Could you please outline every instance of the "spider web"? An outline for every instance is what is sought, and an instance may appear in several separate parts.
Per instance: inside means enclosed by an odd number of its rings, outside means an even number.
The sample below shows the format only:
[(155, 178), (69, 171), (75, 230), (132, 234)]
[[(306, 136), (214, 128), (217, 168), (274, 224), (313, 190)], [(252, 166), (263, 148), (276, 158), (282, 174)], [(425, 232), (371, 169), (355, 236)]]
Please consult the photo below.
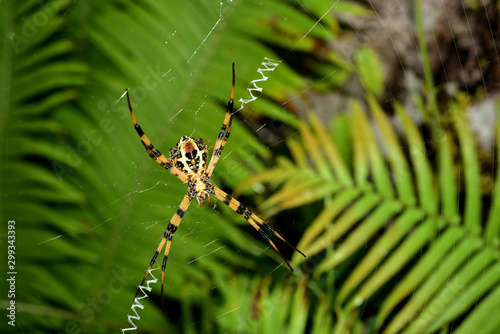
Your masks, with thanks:
[[(434, 84), (448, 86), (452, 89), (456, 89), (457, 82), (466, 91), (473, 89), (469, 86), (498, 86), (495, 78), (490, 74), (484, 73), (480, 55), (482, 51), (478, 46), (477, 36), (473, 33), (475, 29), (466, 8), (469, 4), (464, 1), (459, 3), (463, 10), (449, 14), (447, 7), (450, 3), (443, 0), (439, 3), (432, 3), (428, 1), (423, 3), (423, 23), (426, 34), (430, 41), (427, 46), (431, 55), (438, 60), (442, 75)], [(399, 81), (407, 89), (393, 89), (393, 86), (386, 86), (387, 105), (395, 100), (404, 101), (410, 111), (411, 95), (415, 93), (421, 93), (421, 86), (415, 85), (415, 78), (427, 74), (421, 72), (425, 65), (415, 30), (410, 28), (415, 24), (408, 7), (399, 1), (384, 2), (378, 1), (368, 1), (369, 5), (376, 17), (367, 21), (360, 21), (348, 16), (342, 19), (359, 37), (359, 42), (370, 45), (383, 55), (388, 54), (388, 65), (400, 70), (402, 77)], [(257, 69), (257, 79), (250, 82), (247, 90), (250, 98), (240, 98), (241, 106), (236, 111), (240, 111), (245, 105), (258, 99), (263, 93), (260, 83), (269, 80), (273, 80), (272, 71), (281, 64), (289, 61), (294, 54), (296, 47), (317, 26), (321, 26), (325, 16), (331, 15), (339, 1), (335, 1), (322, 14), (302, 37), (298, 39), (297, 44), (290, 49), (280, 58), (265, 58), (261, 64), (269, 71), (264, 73), (261, 67)], [(485, 124), (493, 124), (495, 109), (491, 102), (492, 94), (485, 89), (484, 96), (484, 104), (478, 104), (471, 108), (470, 123), (478, 139), (478, 150), (494, 155), (494, 128)], [(315, 79), (308, 88), (282, 102), (282, 107), (286, 108), (290, 104), (309, 99), (313, 90), (336, 72), (333, 71), (322, 77)], [(453, 44), (453, 50), (441, 50), (439, 38), (444, 31), (450, 33)], [(462, 63), (463, 36), (470, 38), (470, 45), (471, 56), (466, 64)], [(478, 10), (484, 10), (491, 37), (491, 41), (495, 41), (495, 33), (489, 18), (491, 14), (483, 1)], [(454, 34), (456, 30), (456, 19), (466, 23), (467, 33), (461, 33), (459, 41)], [(339, 49), (350, 63), (354, 63), (354, 56), (347, 46), (340, 46)], [(189, 59), (190, 61), (209, 38), (215, 26), (222, 22), (221, 16), (207, 36)], [(494, 44), (494, 54), (486, 63), (500, 63), (496, 46)], [(439, 106), (435, 103), (433, 107), (436, 119), (440, 122)], [(455, 58), (456, 67), (446, 67), (446, 60)], [(253, 129), (256, 135), (268, 125), (264, 123)], [(271, 149), (290, 137), (278, 139), (276, 143), (268, 144)], [(219, 315), (219, 317), (238, 311), (239, 306)], [(220, 247), (201, 256), (205, 257), (220, 249)], [(244, 117), (242, 121), (247, 123), (249, 129), (253, 126)], [(362, 316), (368, 301), (363, 301)], [(306, 12), (307, 8), (302, 3), (297, 2)], [(289, 223), (295, 223), (294, 217), (289, 217)], [(475, 105), (468, 94), (469, 103)], [(298, 136), (297, 131), (289, 136)], [(413, 117), (418, 119), (419, 115), (415, 113)], [(401, 36), (401, 31), (406, 32), (405, 36)], [(230, 156), (232, 150), (224, 154)], [(273, 272), (281, 266), (277, 265)], [(394, 77), (394, 73), (388, 73)], [(345, 105), (343, 109), (349, 109)], [(476, 80), (472, 78), (475, 74)]]
[[(434, 3), (423, 1), (424, 24), (430, 52), (437, 63), (434, 67), (442, 69), (440, 78), (436, 79), (436, 86), (442, 85), (452, 92), (462, 89), (467, 91), (478, 85), (493, 87), (493, 91), (485, 89), (483, 103), (477, 103), (471, 108), (470, 123), (478, 138), (478, 152), (489, 152), (493, 156), (494, 136), (491, 119), (495, 119), (491, 111), (492, 100), (498, 88), (498, 74), (484, 72), (485, 64), (495, 63), (498, 70), (499, 58), (496, 45), (486, 59), (479, 55), (484, 55), (482, 43), (476, 40), (476, 22), (469, 17), (468, 10), (472, 2), (465, 1), (455, 2), (450, 8), (449, 1), (443, 0)], [(415, 23), (410, 6), (401, 1), (368, 1), (365, 2), (375, 15), (367, 19), (360, 19), (354, 15), (342, 14), (339, 18), (344, 27), (348, 27), (359, 43), (371, 46), (383, 56), (384, 75), (395, 81), (385, 86), (386, 106), (395, 100), (403, 101), (411, 112), (410, 102), (412, 93), (421, 93), (421, 83), (426, 80), (422, 68), (424, 64), (419, 49), (418, 39), (413, 28)], [(261, 64), (253, 69), (254, 77), (248, 83), (247, 96), (238, 98), (237, 112), (244, 107), (252, 108), (256, 101), (268, 94), (262, 83), (275, 81), (273, 76), (280, 66), (293, 66), (300, 44), (318, 27), (330, 31), (324, 20), (342, 6), (342, 1), (336, 0), (319, 14), (310, 12), (307, 2), (296, 1), (296, 5), (313, 18), (314, 22), (297, 40), (296, 44), (280, 54), (263, 54), (257, 63)], [(142, 184), (140, 174), (135, 176), (138, 185), (135, 189), (126, 191), (100, 208), (103, 217), (100, 223), (92, 227), (89, 231), (98, 231), (104, 227), (126, 218), (127, 208), (137, 195), (145, 196), (161, 188), (163, 192), (168, 193), (173, 181), (163, 179), (153, 184)], [(305, 111), (310, 108), (315, 109), (327, 125), (331, 120), (334, 113), (328, 114), (329, 107), (313, 92), (337, 72), (325, 65), (321, 76), (304, 74), (311, 83), (308, 87), (287, 98), (281, 107), (296, 110), (299, 115), (305, 116)], [(237, 3), (232, 1), (224, 1), (215, 5), (217, 14), (212, 25), (200, 32), (203, 37), (197, 47), (186, 57), (185, 66), (200, 60), (204, 49), (210, 47), (218, 37), (216, 32), (227, 24)], [(172, 249), (183, 248), (182, 241), (210, 229), (202, 219), (182, 225), (183, 235), (177, 234)], [(195, 135), (201, 126), (197, 120), (197, 115), (206, 111), (206, 102), (200, 102), (192, 117), (192, 111), (182, 108), (175, 110), (169, 119), (171, 124), (188, 112), (193, 120), (190, 135)], [(242, 122), (251, 133), (246, 137), (250, 141), (254, 136), (261, 137), (269, 130), (268, 120), (256, 125), (247, 115), (234, 122)], [(477, 11), (484, 11), (492, 41), (497, 37), (498, 13), (492, 18), (490, 4), (483, 1), (477, 4)], [(192, 264), (201, 259), (209, 257), (226, 247), (222, 241), (212, 239), (205, 244), (206, 252), (193, 259), (184, 259), (185, 263)], [(350, 64), (354, 62), (352, 46), (340, 40), (338, 44), (330, 46), (340, 52)], [(158, 225), (167, 226), (170, 216), (163, 219), (148, 219), (138, 222), (145, 232)], [(265, 146), (271, 150), (289, 139), (300, 135), (295, 131), (284, 137), (272, 136), (272, 142), (265, 142)], [(157, 75), (174, 84), (178, 74), (169, 69), (164, 69)], [(161, 200), (143, 208), (138, 218), (165, 205)], [(62, 233), (37, 243), (35, 247), (43, 247), (70, 234)], [(441, 50), (443, 32), (450, 34), (453, 47), (449, 50)], [(342, 91), (353, 97), (357, 97), (356, 92), (363, 83), (358, 81)], [(108, 115), (112, 115), (111, 109), (124, 103), (122, 95), (110, 105), (106, 104), (103, 108)], [(119, 205), (121, 214), (110, 217), (106, 216), (105, 211)], [(220, 318), (241, 310), (240, 305), (216, 315)], [(236, 148), (224, 150), (222, 161), (233, 156)], [(295, 217), (284, 214), (289, 220), (279, 223), (283, 226), (297, 223)], [(119, 235), (124, 237), (135, 226), (130, 222)], [(463, 61), (464, 44), (469, 45), (470, 57)], [(455, 35), (457, 22), (464, 22), (459, 37)], [(349, 109), (345, 100), (338, 102), (338, 109)], [(230, 289), (230, 281), (223, 285), (217, 289)], [(218, 119), (213, 126), (214, 134), (220, 125)], [(438, 105), (434, 105), (435, 116), (439, 120)], [(455, 61), (455, 67), (447, 65), (450, 59)], [(171, 212), (176, 209), (176, 204), (168, 207)], [(275, 272), (283, 264), (278, 264), (271, 272)], [(268, 246), (260, 251), (272, 252)], [(138, 312), (134, 309), (136, 320), (140, 319)], [(196, 23), (190, 23), (193, 29), (197, 29)], [(175, 29), (165, 34), (177, 34)], [(315, 101), (313, 105), (306, 105), (311, 100)], [(407, 89), (395, 89), (399, 85)], [(190, 208), (190, 214), (197, 209)], [(363, 306), (361, 317), (365, 310)], [(420, 117), (415, 113), (414, 118)]]
[[(263, 94), (262, 84), (272, 77), (272, 73), (287, 56), (282, 59), (277, 60), (264, 56), (260, 65), (255, 71), (256, 78), (250, 81), (247, 89), (248, 97), (242, 97), (235, 101), (235, 114), (241, 111), (245, 106), (250, 104), (260, 98)], [(216, 21), (200, 44), (187, 60), (186, 64), (192, 61), (197, 55), (199, 51), (209, 40), (212, 34), (219, 24), (223, 23), (224, 11), (228, 10), (226, 6), (230, 1), (228, 3), (220, 2), (219, 17)], [(226, 247), (223, 243), (217, 246), (218, 240), (216, 239), (203, 246), (206, 247), (216, 243), (216, 248), (188, 262), (190, 264), (210, 255)], [(297, 45), (305, 38), (316, 25), (320, 24), (322, 18), (330, 12), (338, 1), (336, 1), (315, 23), (302, 37), (297, 43)], [(132, 311), (135, 316), (129, 315), (129, 322), (131, 317), (139, 321), (140, 316), (134, 308), (138, 305), (132, 304)], [(217, 316), (219, 318), (236, 311), (241, 307), (236, 307)], [(180, 109), (171, 117), (170, 121), (172, 121), (185, 110)], [(226, 149), (221, 160), (226, 159), (233, 151)], [(257, 133), (267, 125), (265, 123), (253, 131)], [(282, 263), (277, 265), (274, 269), (270, 271), (270, 275), (284, 264)], [(122, 331), (135, 330), (136, 326), (134, 323), (132, 328), (122, 329)], [(195, 113), (195, 116), (203, 107), (205, 103), (202, 103)], [(196, 120), (195, 123), (191, 136), (196, 132)], [(296, 97), (300, 96), (299, 94), (283, 104), (284, 106)], [(289, 51), (289, 55), (294, 52), (295, 46)], [(262, 251), (269, 250), (270, 246), (266, 246)], [(193, 233), (194, 229), (181, 238)], [(289, 218), (293, 222), (294, 218)], [(245, 118), (242, 122), (246, 122)]]

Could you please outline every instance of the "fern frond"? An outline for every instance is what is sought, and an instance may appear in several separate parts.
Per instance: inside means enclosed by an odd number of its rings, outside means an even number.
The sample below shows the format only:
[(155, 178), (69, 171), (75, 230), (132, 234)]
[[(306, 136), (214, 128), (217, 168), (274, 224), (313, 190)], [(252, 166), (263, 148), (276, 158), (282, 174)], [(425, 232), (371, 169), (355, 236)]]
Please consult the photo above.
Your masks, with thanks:
[[(443, 129), (434, 140), (436, 149), (435, 162), (430, 160), (419, 128), (399, 104), (395, 103), (396, 119), (402, 126), (403, 138), (398, 138), (393, 125), (372, 97), (368, 97), (370, 112), (366, 115), (359, 104), (353, 103), (353, 112), (351, 120), (353, 140), (353, 171), (346, 172), (347, 161), (339, 161), (339, 149), (333, 141), (325, 136), (326, 132), (313, 115), (308, 128), (303, 125), (300, 131), (303, 145), (294, 140), (295, 156), (300, 156), (299, 163), (288, 161), (286, 175), (273, 180), (273, 186), (279, 186), (276, 194), (263, 203), (263, 207), (274, 207), (276, 212), (282, 209), (302, 206), (311, 203), (310, 198), (323, 203), (323, 208), (305, 231), (298, 246), (309, 258), (293, 257), (295, 265), (308, 261), (307, 267), (311, 269), (311, 256), (316, 280), (348, 262), (349, 273), (339, 286), (335, 301), (336, 309), (355, 310), (377, 296), (382, 295), (380, 309), (377, 313), (375, 327), (386, 333), (398, 333), (404, 326), (408, 332), (433, 332), (467, 312), (474, 302), (483, 298), (500, 278), (495, 270), (500, 262), (500, 251), (489, 243), (483, 229), (481, 198), (479, 191), (479, 172), (474, 140), (466, 122), (460, 117), (458, 111), (452, 111), (454, 129)], [(460, 140), (459, 152), (463, 164), (456, 165), (450, 135), (452, 131)], [(272, 178), (265, 172), (252, 178), (253, 182), (269, 182)], [(466, 194), (463, 207), (456, 201), (461, 191)], [(291, 197), (294, 189), (296, 194), (293, 202), (281, 194), (287, 193)], [(465, 304), (456, 307), (456, 297)], [(324, 197), (309, 197), (313, 192)], [(273, 170), (274, 175), (280, 174), (278, 167)], [(497, 208), (493, 205), (490, 212), (496, 212)], [(322, 193), (321, 189), (328, 189), (332, 191)], [(481, 281), (490, 288), (482, 287)], [(463, 176), (463, 189), (460, 181)]]

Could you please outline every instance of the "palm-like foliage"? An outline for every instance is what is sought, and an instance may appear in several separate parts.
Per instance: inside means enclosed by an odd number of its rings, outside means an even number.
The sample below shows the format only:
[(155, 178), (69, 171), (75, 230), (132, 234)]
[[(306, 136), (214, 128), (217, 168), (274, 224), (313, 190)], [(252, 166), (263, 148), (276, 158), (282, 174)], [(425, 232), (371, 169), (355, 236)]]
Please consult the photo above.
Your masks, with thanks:
[[(2, 21), (1, 98), (2, 201), (1, 220), (16, 220), (16, 284), (17, 329), (27, 332), (56, 330), (61, 331), (106, 332), (125, 327), (133, 295), (156, 245), (185, 191), (185, 187), (148, 158), (132, 127), (125, 100), (119, 98), (129, 87), (134, 108), (140, 123), (158, 148), (166, 152), (183, 134), (203, 137), (213, 145), (221, 125), (231, 82), (231, 62), (237, 62), (237, 97), (248, 98), (247, 84), (260, 76), (257, 71), (264, 56), (279, 59), (262, 41), (307, 52), (313, 48), (317, 39), (329, 37), (325, 30), (315, 27), (316, 19), (278, 0), (266, 6), (257, 1), (226, 2), (222, 3), (205, 1), (176, 3), (115, 1), (92, 4), (60, 0), (18, 3), (8, 0), (0, 6)], [(233, 272), (240, 267), (247, 276), (240, 278), (244, 286), (257, 271), (270, 271), (276, 264), (275, 260), (266, 261), (265, 256), (276, 256), (270, 252), (262, 253), (258, 267), (255, 259), (263, 244), (234, 224), (247, 225), (223, 206), (198, 208), (192, 205), (175, 240), (169, 261), (166, 292), (170, 306), (167, 317), (150, 303), (141, 315), (140, 330), (163, 331), (207, 332), (217, 330), (216, 316), (229, 311), (220, 296), (233, 287)], [(235, 121), (229, 143), (215, 173), (215, 182), (231, 188), (244, 179), (250, 169), (262, 169), (258, 156), (269, 156), (269, 151), (255, 139), (242, 121)], [(249, 116), (249, 107), (265, 109), (268, 116), (288, 121), (293, 119), (269, 99), (285, 99), (307, 88), (304, 80), (283, 63), (273, 74), (273, 81), (259, 83), (266, 94), (242, 111), (242, 120)], [(324, 4), (311, 5), (311, 13), (324, 13)], [(0, 304), (5, 308), (9, 302), (3, 295)], [(333, 18), (325, 18), (326, 24), (335, 25)], [(12, 330), (3, 320), (2, 329)]]
[[(338, 10), (365, 15), (357, 6), (340, 1), (336, 6), (322, 1), (302, 1), (299, 9), (290, 1), (181, 2), (177, 3), (115, 1), (92, 4), (57, 1), (16, 3), (11, 0), (1, 2), (1, 85), (1, 221), (16, 220), (16, 285), (17, 329), (26, 332), (112, 332), (125, 327), (135, 289), (162, 234), (186, 188), (147, 157), (131, 125), (125, 100), (119, 98), (129, 87), (137, 118), (153, 142), (164, 152), (183, 135), (202, 137), (214, 144), (230, 89), (231, 62), (236, 61), (237, 77), (236, 97), (248, 98), (247, 84), (260, 76), (257, 72), (263, 57), (280, 58), (267, 46), (272, 45), (282, 52), (314, 53), (320, 42), (341, 32), (331, 12)], [(277, 170), (263, 173), (256, 178), (283, 187), (261, 207), (265, 215), (320, 200), (324, 207), (299, 242), (309, 257), (304, 264), (294, 258), (298, 271), (315, 273), (309, 277), (275, 269), (277, 256), (269, 251), (261, 253), (263, 244), (241, 229), (246, 223), (224, 206), (191, 208), (175, 238), (167, 272), (167, 317), (149, 301), (140, 313), (139, 330), (147, 332), (255, 332), (320, 333), (363, 329), (397, 331), (404, 326), (415, 332), (422, 323), (429, 333), (446, 327), (459, 316), (458, 332), (473, 328), (499, 328), (494, 313), (498, 292), (498, 245), (500, 182), (496, 184), (491, 208), (481, 208), (478, 165), (473, 138), (457, 106), (452, 118), (460, 143), (461, 169), (456, 168), (454, 147), (449, 132), (435, 130), (436, 160), (429, 160), (417, 127), (396, 104), (405, 139), (401, 143), (376, 102), (369, 100), (374, 127), (355, 103), (352, 119), (344, 119), (335, 134), (336, 145), (312, 115), (310, 126), (300, 123), (271, 100), (284, 102), (308, 88), (305, 81), (283, 62), (272, 74), (272, 80), (259, 83), (265, 94), (241, 111), (224, 154), (215, 171), (215, 182), (232, 189), (248, 176), (248, 170), (263, 171), (261, 157), (271, 157), (270, 151), (255, 139), (246, 121), (258, 113), (299, 127), (303, 144), (292, 138), (288, 143), (294, 161), (280, 158)], [(353, 71), (350, 64), (334, 53), (323, 50), (323, 63), (317, 74), (325, 78), (321, 83), (340, 85)], [(356, 54), (357, 70), (370, 93), (379, 94), (382, 81), (368, 49)], [(369, 327), (363, 322), (369, 313), (361, 313), (360, 304), (379, 311)], [(3, 297), (0, 306), (6, 307), (9, 301)], [(158, 285), (151, 295), (156, 302)], [(0, 328), (12, 331), (3, 321)]]
[[(332, 294), (337, 309), (355, 317), (374, 317), (374, 329), (386, 333), (432, 333), (443, 329), (461, 333), (473, 331), (488, 333), (500, 329), (500, 323), (497, 317), (490, 315), (497, 313), (500, 254), (498, 250), (500, 180), (497, 176), (491, 209), (483, 210), (479, 171), (474, 139), (464, 119), (464, 112), (455, 105), (450, 106), (451, 129), (439, 129), (427, 142), (435, 150), (434, 161), (429, 160), (421, 132), (415, 123), (399, 105), (395, 103), (396, 121), (402, 128), (403, 137), (399, 139), (393, 125), (374, 100), (369, 98), (372, 124), (359, 105), (354, 102), (350, 126), (336, 126), (335, 138), (352, 137), (352, 154), (343, 155), (315, 116), (311, 114), (310, 125), (303, 124), (300, 128), (302, 142), (293, 139), (288, 142), (293, 159), (281, 158), (277, 167), (252, 178), (245, 183), (265, 182), (281, 188), (260, 206), (269, 216), (280, 210), (292, 208), (321, 200), (325, 205), (305, 232), (298, 246), (310, 257), (306, 266), (316, 278), (317, 284), (324, 284), (322, 278), (336, 269), (342, 280), (336, 284), (340, 289)], [(457, 153), (451, 137), (452, 132), (457, 136), (459, 145)], [(377, 311), (375, 315), (362, 311), (376, 307)], [(295, 256), (294, 261), (297, 265), (305, 260)]]

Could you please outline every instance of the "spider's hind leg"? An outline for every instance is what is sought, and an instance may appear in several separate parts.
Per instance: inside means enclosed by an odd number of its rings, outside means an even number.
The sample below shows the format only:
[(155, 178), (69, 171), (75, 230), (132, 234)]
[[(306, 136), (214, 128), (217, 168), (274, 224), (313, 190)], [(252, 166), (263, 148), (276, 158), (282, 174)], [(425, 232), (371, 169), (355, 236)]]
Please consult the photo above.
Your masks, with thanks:
[(237, 200), (217, 187), (214, 186), (214, 194), (216, 198), (220, 200), (231, 208), (235, 212), (242, 215), (262, 236), (281, 257), (292, 271), (294, 270), (286, 259), (281, 253), (275, 244), (266, 233), (264, 229), (266, 229), (295, 250), (305, 257), (304, 253), (303, 253), (290, 243), (270, 225), (266, 222), (265, 222), (243, 205)]
[(162, 239), (157, 249), (154, 254), (147, 271), (138, 289), (134, 298), (139, 294), (140, 288), (144, 283), (152, 267), (156, 261), (166, 242), (166, 244), (164, 255), (162, 263), (161, 288), (161, 293), (162, 307), (164, 310), (164, 301), (163, 294), (164, 286), (165, 270), (173, 236), (177, 229), (182, 219), (192, 200), (192, 197), (187, 193), (184, 198), (176, 212), (173, 216), (168, 226), (165, 231)]

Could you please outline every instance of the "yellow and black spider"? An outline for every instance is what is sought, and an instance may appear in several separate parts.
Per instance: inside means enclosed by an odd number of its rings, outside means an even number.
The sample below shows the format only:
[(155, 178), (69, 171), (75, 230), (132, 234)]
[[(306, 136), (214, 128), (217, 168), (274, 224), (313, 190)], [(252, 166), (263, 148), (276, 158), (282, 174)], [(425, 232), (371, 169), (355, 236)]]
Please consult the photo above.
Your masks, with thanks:
[[(207, 168), (208, 151), (207, 146), (201, 138), (195, 139), (183, 135), (175, 147), (171, 148), (168, 159), (152, 144), (136, 121), (131, 105), (128, 90), (126, 92), (128, 105), (134, 126), (146, 150), (154, 160), (188, 186), (188, 190), (179, 207), (173, 216), (165, 231), (162, 239), (152, 259), (140, 286), (143, 285), (153, 265), (166, 242), (166, 246), (162, 265), (161, 292), (162, 305), (164, 308), (163, 294), (164, 274), (171, 244), (172, 238), (192, 200), (196, 198), (201, 206), (204, 199), (209, 200), (209, 196), (213, 195), (227, 205), (233, 210), (244, 217), (269, 243), (293, 271), (290, 265), (263, 229), (264, 228), (276, 236), (304, 256), (302, 252), (285, 240), (272, 226), (265, 222), (234, 198), (211, 183), (210, 179), (230, 134), (233, 114), (234, 102), (235, 72), (232, 64), (232, 86), (231, 97), (228, 103), (224, 121), (217, 139), (212, 156)], [(139, 288), (136, 295), (140, 292)]]

